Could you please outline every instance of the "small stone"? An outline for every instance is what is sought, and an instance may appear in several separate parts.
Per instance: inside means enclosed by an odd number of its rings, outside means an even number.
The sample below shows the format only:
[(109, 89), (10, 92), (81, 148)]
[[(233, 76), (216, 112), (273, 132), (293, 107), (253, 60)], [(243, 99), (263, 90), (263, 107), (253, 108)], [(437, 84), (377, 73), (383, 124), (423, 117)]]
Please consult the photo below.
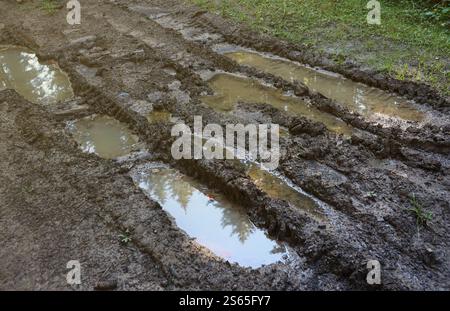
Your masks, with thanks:
[(112, 290), (117, 288), (117, 280), (108, 280), (104, 281), (100, 281), (95, 285), (94, 289), (97, 290)]
[(92, 35), (87, 36), (81, 37), (80, 38), (72, 40), (70, 43), (73, 44), (81, 44), (89, 41), (93, 41), (96, 40), (96, 36)]
[(422, 256), (422, 260), (423, 260), (425, 264), (431, 267), (439, 263), (438, 257), (436, 253), (430, 245), (425, 245), (422, 251), (421, 252)]
[(128, 94), (130, 93), (125, 92), (121, 92), (117, 95), (117, 99), (121, 101), (122, 102), (128, 102), (131, 98), (132, 97)]
[(83, 37), (70, 41), (70, 46), (76, 46), (80, 45), (89, 49), (93, 47), (95, 44), (96, 36), (92, 35)]

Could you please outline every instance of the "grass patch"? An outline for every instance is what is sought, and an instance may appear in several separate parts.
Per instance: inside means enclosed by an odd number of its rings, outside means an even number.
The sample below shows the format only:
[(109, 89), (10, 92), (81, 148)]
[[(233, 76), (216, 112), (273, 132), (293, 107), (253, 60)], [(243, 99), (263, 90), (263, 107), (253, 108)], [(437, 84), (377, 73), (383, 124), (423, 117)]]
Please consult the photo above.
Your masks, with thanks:
[(450, 42), (450, 34), (448, 23), (425, 16), (423, 6), (412, 0), (381, 1), (381, 25), (368, 25), (366, 18), (369, 11), (366, 7), (368, 0), (221, 0), (188, 0), (197, 4), (204, 8), (248, 25), (254, 29), (296, 43), (300, 43), (333, 54), (346, 56), (396, 77), (428, 83), (446, 95), (450, 95), (450, 79), (445, 70), (449, 68)]
[(41, 9), (46, 12), (46, 13), (51, 14), (55, 13), (59, 6), (59, 4), (54, 0), (41, 0)]
[(433, 219), (433, 213), (431, 212), (426, 212), (423, 207), (421, 203), (417, 200), (415, 194), (413, 194), (410, 198), (410, 204), (413, 206), (409, 210), (414, 213), (414, 214), (416, 218), (417, 226), (423, 226), (427, 225), (427, 223)]
[(125, 245), (131, 242), (132, 241), (131, 234), (129, 230), (130, 229), (125, 229), (127, 230), (118, 235), (119, 240), (121, 244)]

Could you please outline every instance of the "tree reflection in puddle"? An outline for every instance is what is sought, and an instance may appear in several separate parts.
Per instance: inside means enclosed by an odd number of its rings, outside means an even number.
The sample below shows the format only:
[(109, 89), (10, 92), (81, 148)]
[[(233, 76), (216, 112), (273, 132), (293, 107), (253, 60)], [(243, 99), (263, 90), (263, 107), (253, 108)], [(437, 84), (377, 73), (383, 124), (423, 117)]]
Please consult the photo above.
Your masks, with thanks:
[(185, 176), (173, 169), (162, 167), (155, 167), (135, 173), (133, 179), (149, 196), (159, 202), (163, 209), (175, 218), (176, 224), (189, 235), (196, 238), (197, 242), (209, 248), (216, 254), (232, 262), (236, 262), (243, 266), (248, 266), (256, 268), (264, 264), (269, 264), (282, 260), (283, 256), (287, 251), (284, 246), (269, 238), (265, 232), (257, 227), (252, 223), (242, 207), (236, 205), (227, 200), (223, 195), (210, 191), (194, 180)]

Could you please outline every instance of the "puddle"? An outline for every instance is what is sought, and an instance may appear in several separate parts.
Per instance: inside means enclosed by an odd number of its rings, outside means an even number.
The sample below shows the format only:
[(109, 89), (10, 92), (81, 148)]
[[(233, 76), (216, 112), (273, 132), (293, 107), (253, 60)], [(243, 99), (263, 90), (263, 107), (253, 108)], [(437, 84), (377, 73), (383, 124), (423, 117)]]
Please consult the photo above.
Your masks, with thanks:
[(78, 143), (83, 151), (89, 153), (94, 153), (103, 158), (112, 159), (127, 155), (136, 150), (138, 141), (137, 136), (133, 135), (126, 125), (123, 124), (115, 119), (108, 116), (92, 116), (69, 123), (68, 127), (74, 138)]
[(320, 111), (309, 105), (301, 99), (283, 94), (283, 91), (272, 87), (266, 86), (255, 80), (242, 77), (226, 73), (218, 73), (208, 80), (209, 86), (214, 90), (215, 95), (202, 97), (202, 101), (214, 109), (225, 112), (233, 110), (237, 102), (256, 103), (267, 103), (278, 109), (297, 116), (302, 116), (324, 124), (330, 130), (350, 137), (354, 129), (343, 121), (330, 114)]
[(243, 65), (247, 65), (283, 78), (284, 79), (291, 82), (295, 80), (302, 82), (312, 90), (318, 92), (327, 97), (335, 100), (339, 103), (346, 105), (351, 111), (355, 111), (366, 116), (370, 116), (373, 114), (378, 114), (390, 117), (395, 117), (412, 121), (420, 121), (424, 119), (424, 114), (410, 105), (406, 99), (391, 95), (379, 89), (373, 88), (363, 84), (354, 82), (339, 75), (316, 70), (291, 61), (263, 56), (257, 53), (245, 51), (229, 52), (223, 54)]
[(162, 206), (164, 210), (174, 217), (177, 225), (200, 244), (208, 248), (217, 255), (229, 261), (245, 266), (255, 268), (283, 260), (287, 254), (286, 248), (268, 237), (266, 233), (255, 226), (242, 208), (228, 201), (223, 195), (212, 192), (203, 185), (173, 169), (162, 167), (151, 167), (135, 173), (133, 177), (135, 183)]
[(0, 47), (0, 89), (5, 88), (15, 89), (18, 93), (31, 102), (46, 105), (57, 103), (70, 99), (74, 96), (70, 81), (67, 75), (55, 64), (51, 62), (40, 63), (36, 55), (22, 48), (16, 47)]
[(151, 124), (160, 123), (166, 123), (170, 122), (172, 116), (170, 112), (164, 111), (152, 111), (147, 115), (147, 119)]
[(317, 203), (311, 198), (290, 186), (285, 181), (269, 172), (259, 168), (256, 164), (249, 164), (248, 167), (247, 174), (258, 188), (268, 194), (270, 197), (287, 201), (291, 205), (303, 210), (319, 219), (324, 219), (324, 216), (321, 212), (321, 210)]

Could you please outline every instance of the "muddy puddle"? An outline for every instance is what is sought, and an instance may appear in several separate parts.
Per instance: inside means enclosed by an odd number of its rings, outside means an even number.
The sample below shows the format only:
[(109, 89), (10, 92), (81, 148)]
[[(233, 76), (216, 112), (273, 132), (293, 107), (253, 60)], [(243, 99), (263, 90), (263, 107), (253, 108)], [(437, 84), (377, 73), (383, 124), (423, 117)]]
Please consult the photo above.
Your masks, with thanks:
[(69, 123), (68, 128), (84, 153), (93, 153), (103, 158), (112, 159), (127, 155), (139, 148), (137, 136), (131, 133), (128, 127), (115, 119), (108, 116), (94, 115), (75, 121)]
[(249, 219), (243, 208), (230, 202), (221, 194), (213, 192), (201, 184), (173, 169), (158, 165), (137, 170), (133, 174), (133, 178), (136, 184), (161, 205), (175, 220), (177, 225), (200, 244), (206, 247), (219, 256), (231, 262), (236, 263), (242, 266), (255, 268), (286, 259), (288, 255), (286, 247), (269, 238), (265, 232), (254, 225)]
[(293, 115), (305, 117), (317, 122), (323, 123), (328, 129), (339, 134), (343, 134), (350, 137), (354, 129), (343, 121), (330, 114), (317, 110), (304, 101), (296, 97), (284, 94), (283, 91), (263, 84), (253, 79), (246, 78), (226, 73), (218, 73), (208, 80), (209, 85), (215, 93), (213, 96), (206, 96), (202, 97), (202, 101), (214, 109), (219, 111), (226, 112), (232, 111), (238, 102), (251, 103), (264, 103), (269, 104), (278, 109)]
[(152, 111), (147, 115), (147, 119), (151, 124), (162, 123), (166, 123), (170, 122), (172, 118), (172, 114), (170, 112), (164, 111)]
[(64, 101), (70, 99), (74, 96), (70, 81), (67, 75), (58, 67), (56, 63), (50, 62), (40, 63), (36, 55), (26, 49), (17, 47), (4, 46), (0, 48), (0, 89), (10, 88), (15, 90), (26, 99), (34, 103), (48, 105)]
[(277, 176), (272, 173), (262, 169), (254, 163), (247, 165), (247, 174), (258, 188), (272, 198), (284, 200), (293, 206), (306, 212), (317, 219), (324, 219), (324, 214), (319, 206), (312, 198), (301, 192), (301, 189), (294, 189), (294, 187), (289, 185), (282, 177)]
[(403, 98), (389, 94), (379, 89), (373, 88), (360, 83), (354, 82), (339, 75), (314, 69), (297, 63), (282, 59), (265, 56), (254, 52), (244, 51), (224, 52), (223, 54), (240, 64), (250, 66), (262, 71), (278, 76), (290, 82), (297, 81), (303, 82), (308, 88), (336, 101), (341, 104), (343, 104), (351, 110), (366, 116), (376, 114), (381, 116), (394, 117), (412, 121), (420, 121), (424, 119), (424, 113), (411, 106), (410, 102)]

